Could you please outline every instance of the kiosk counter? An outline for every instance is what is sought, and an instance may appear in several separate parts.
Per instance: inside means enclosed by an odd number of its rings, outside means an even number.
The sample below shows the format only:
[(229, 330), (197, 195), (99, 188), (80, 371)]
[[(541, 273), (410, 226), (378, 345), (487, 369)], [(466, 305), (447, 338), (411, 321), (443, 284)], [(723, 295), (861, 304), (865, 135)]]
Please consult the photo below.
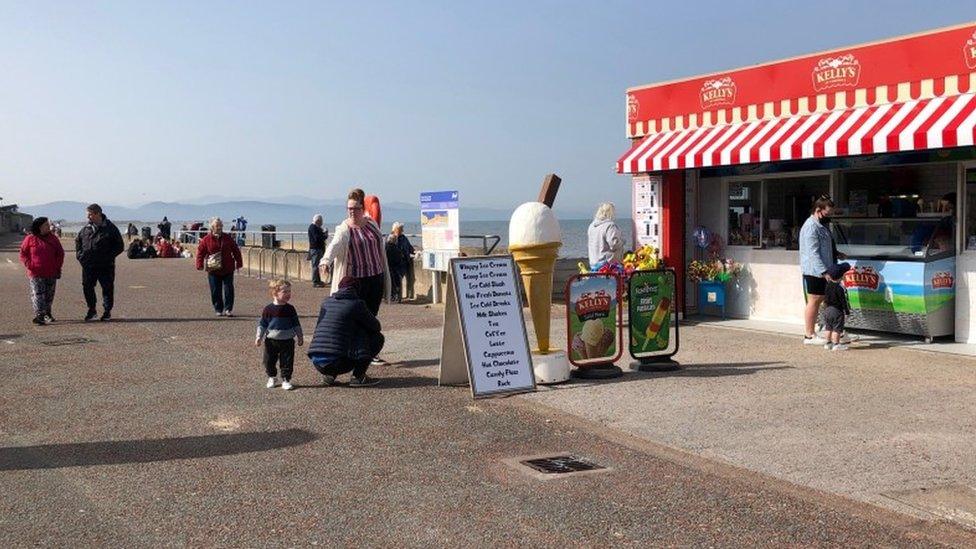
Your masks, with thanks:
[(954, 308), (956, 269), (954, 223), (952, 217), (918, 217), (914, 218), (833, 218), (831, 228), (839, 256), (853, 266), (842, 281), (848, 292), (851, 309), (847, 324), (852, 327), (921, 336), (927, 339), (954, 334)]

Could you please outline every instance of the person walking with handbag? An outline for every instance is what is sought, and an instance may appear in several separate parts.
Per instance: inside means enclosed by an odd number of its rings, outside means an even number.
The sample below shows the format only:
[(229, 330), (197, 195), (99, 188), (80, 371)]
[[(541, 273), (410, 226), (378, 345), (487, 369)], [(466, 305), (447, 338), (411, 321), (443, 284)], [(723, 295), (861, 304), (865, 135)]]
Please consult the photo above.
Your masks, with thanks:
[(100, 320), (107, 321), (111, 319), (111, 313), (114, 303), (115, 258), (125, 250), (125, 244), (118, 228), (104, 215), (101, 207), (97, 204), (90, 204), (86, 210), (89, 223), (80, 230), (75, 240), (76, 256), (82, 268), (82, 285), (88, 310), (84, 321), (91, 321), (97, 314), (96, 308), (97, 302), (94, 288), (96, 284), (101, 285), (103, 300), (103, 313)]
[(210, 231), (200, 242), (197, 249), (196, 264), (197, 270), (206, 270), (210, 287), (212, 303), (217, 316), (233, 317), (234, 295), (234, 287), (233, 282), (234, 272), (243, 267), (243, 258), (240, 250), (234, 239), (228, 234), (223, 232), (223, 224), (221, 218), (213, 218), (210, 223)]
[(33, 323), (39, 325), (55, 321), (51, 311), (56, 288), (57, 280), (60, 278), (65, 254), (59, 239), (52, 229), (47, 217), (38, 217), (32, 222), (29, 235), (24, 238), (20, 248), (20, 259), (26, 268), (34, 314)]
[(326, 242), (328, 238), (328, 231), (322, 228), (323, 222), (323, 218), (321, 214), (317, 214), (313, 217), (312, 222), (308, 228), (308, 235), (309, 245), (308, 260), (311, 262), (313, 287), (320, 288), (325, 287), (319, 271), (320, 263), (324, 255), (325, 251)]

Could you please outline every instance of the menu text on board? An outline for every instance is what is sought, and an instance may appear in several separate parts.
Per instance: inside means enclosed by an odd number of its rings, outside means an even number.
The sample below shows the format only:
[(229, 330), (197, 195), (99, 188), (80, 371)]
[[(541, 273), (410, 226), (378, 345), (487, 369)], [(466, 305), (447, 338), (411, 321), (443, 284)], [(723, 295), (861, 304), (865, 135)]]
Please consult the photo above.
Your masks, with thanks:
[(456, 259), (452, 261), (453, 273), (464, 336), (472, 387), (475, 394), (483, 394), (534, 389), (534, 379), (518, 288), (515, 282), (513, 260), (509, 255), (500, 257)]

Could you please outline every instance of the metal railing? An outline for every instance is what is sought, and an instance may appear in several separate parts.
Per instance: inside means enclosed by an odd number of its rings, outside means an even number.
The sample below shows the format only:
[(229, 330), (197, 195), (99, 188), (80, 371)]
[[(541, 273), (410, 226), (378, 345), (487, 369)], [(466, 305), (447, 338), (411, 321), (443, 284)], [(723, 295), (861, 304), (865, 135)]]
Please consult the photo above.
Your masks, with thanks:
[[(307, 232), (301, 231), (227, 231), (228, 234), (235, 238), (239, 246), (244, 246), (260, 248), (277, 248), (301, 251), (307, 250)], [(458, 238), (463, 241), (468, 240), (480, 241), (483, 255), (489, 255), (497, 248), (502, 238), (497, 235), (462, 235)], [(210, 231), (204, 230), (175, 230), (172, 237), (187, 243), (196, 243)], [(410, 240), (419, 241), (423, 236), (419, 234), (405, 234)], [(302, 248), (296, 248), (296, 243), (306, 245)], [(288, 243), (287, 249), (281, 244)], [(271, 246), (265, 246), (266, 240)], [(277, 237), (286, 236), (284, 240)]]

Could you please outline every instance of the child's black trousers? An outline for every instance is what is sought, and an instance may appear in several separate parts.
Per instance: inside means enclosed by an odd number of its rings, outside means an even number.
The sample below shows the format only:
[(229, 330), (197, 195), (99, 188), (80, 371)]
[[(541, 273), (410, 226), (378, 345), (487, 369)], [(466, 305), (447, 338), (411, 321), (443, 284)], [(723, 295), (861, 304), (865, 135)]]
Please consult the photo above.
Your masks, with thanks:
[(293, 370), (295, 347), (295, 341), (293, 338), (285, 340), (280, 340), (265, 338), (264, 349), (264, 358), (263, 362), (266, 370), (267, 377), (273, 377), (277, 376), (276, 363), (280, 362), (281, 378), (284, 380), (290, 380), (292, 376)]

